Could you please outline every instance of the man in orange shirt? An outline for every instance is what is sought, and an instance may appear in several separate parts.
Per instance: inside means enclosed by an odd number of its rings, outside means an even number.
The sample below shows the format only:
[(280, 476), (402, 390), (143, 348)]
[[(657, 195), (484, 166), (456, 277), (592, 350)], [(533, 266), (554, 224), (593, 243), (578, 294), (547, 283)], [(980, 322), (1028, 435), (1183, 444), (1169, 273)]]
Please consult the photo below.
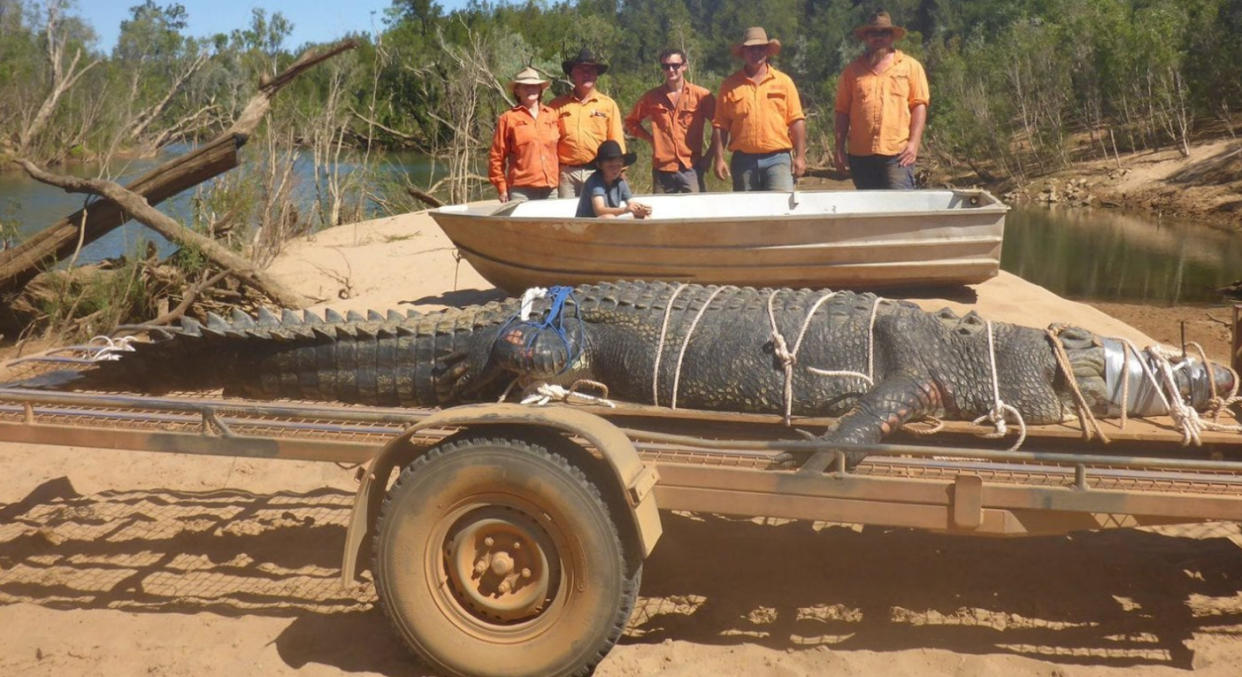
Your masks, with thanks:
[(894, 25), (889, 14), (882, 10), (874, 13), (866, 24), (855, 29), (854, 35), (866, 44), (864, 53), (848, 65), (839, 81), (835, 109), (835, 162), (840, 171), (848, 168), (857, 189), (915, 189), (914, 170), (925, 126), (930, 95), (928, 83), (922, 64), (892, 47), (906, 32), (904, 28)]
[(558, 157), (560, 168), (558, 195), (562, 198), (575, 197), (579, 195), (586, 180), (595, 170), (593, 163), (597, 150), (604, 140), (615, 140), (625, 153), (621, 113), (614, 100), (596, 90), (596, 81), (608, 68), (607, 64), (598, 61), (589, 49), (583, 48), (574, 59), (562, 61), (563, 70), (572, 80), (574, 88), (571, 92), (553, 100), (549, 105), (556, 110), (560, 134)]
[[(687, 82), (684, 76), (688, 61), (684, 51), (677, 49), (666, 49), (658, 57), (665, 80), (664, 84), (648, 91), (639, 99), (625, 119), (625, 129), (632, 135), (652, 143), (652, 184), (654, 192), (675, 193), (701, 192), (705, 190), (703, 172), (703, 135), (705, 123), (714, 116), (715, 98), (706, 88)], [(642, 125), (642, 121), (648, 118), (652, 119), (652, 128), (649, 133)]]
[[(768, 190), (792, 191), (796, 177), (804, 175), (806, 138), (805, 119), (797, 90), (789, 76), (771, 66), (768, 59), (780, 52), (780, 41), (768, 38), (763, 27), (750, 27), (745, 30), (742, 42), (732, 47), (733, 54), (745, 59), (744, 68), (725, 79), (716, 102), (712, 142), (716, 176), (721, 179), (732, 176), (734, 191)], [(726, 146), (733, 152), (729, 165), (725, 165), (724, 150)]]
[(496, 188), (500, 202), (507, 202), (511, 199), (546, 199), (556, 187), (559, 179), (559, 166), (557, 156), (559, 132), (555, 111), (540, 102), (543, 92), (549, 83), (541, 78), (534, 68), (528, 67), (521, 70), (509, 84), (509, 88), (517, 103), (514, 107), (502, 114), (498, 121), (489, 155), (489, 180)]

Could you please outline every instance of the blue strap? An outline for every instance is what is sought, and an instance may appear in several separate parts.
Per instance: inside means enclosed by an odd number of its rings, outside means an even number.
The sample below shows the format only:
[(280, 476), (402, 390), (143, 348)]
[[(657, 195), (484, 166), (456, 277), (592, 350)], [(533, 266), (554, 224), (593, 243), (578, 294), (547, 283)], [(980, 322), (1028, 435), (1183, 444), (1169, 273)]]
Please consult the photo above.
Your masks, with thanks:
[[(583, 323), (578, 305), (573, 296), (573, 287), (559, 286), (551, 286), (548, 291), (552, 300), (549, 308), (541, 321), (527, 321), (520, 324), (542, 331), (550, 329), (554, 331), (565, 347), (567, 355), (567, 360), (565, 365), (559, 373), (563, 373), (569, 369), (579, 357), (582, 347), (572, 345), (568, 338), (564, 323), (565, 315), (565, 304), (567, 300), (573, 300), (574, 316), (578, 321), (580, 328)], [(530, 332), (526, 339), (526, 347), (530, 348), (539, 336), (539, 332)], [(501, 333), (518, 318), (511, 317), (502, 328)]]

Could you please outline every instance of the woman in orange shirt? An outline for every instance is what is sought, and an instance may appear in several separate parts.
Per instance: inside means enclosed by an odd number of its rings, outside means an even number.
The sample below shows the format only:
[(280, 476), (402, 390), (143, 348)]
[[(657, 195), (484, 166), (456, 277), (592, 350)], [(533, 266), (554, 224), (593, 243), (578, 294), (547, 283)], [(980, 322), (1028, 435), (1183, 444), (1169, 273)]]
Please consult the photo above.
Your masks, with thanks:
[(557, 151), (559, 128), (555, 112), (541, 102), (542, 95), (548, 84), (534, 68), (528, 67), (520, 71), (508, 85), (517, 103), (514, 107), (502, 114), (498, 121), (489, 155), (489, 179), (496, 189), (501, 203), (511, 200), (546, 199), (556, 188), (559, 178)]

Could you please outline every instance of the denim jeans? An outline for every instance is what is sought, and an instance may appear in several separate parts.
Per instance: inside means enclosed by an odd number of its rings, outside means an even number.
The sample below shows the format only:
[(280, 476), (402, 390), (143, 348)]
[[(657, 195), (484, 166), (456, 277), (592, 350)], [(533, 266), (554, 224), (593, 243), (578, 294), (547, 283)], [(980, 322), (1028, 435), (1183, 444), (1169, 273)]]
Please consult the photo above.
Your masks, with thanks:
[(876, 155), (863, 156), (848, 155), (849, 167), (855, 187), (861, 190), (876, 189), (914, 190), (915, 186), (913, 165), (903, 167), (898, 164), (898, 155)]
[(677, 171), (669, 171), (653, 170), (652, 174), (653, 188), (653, 193), (695, 193), (702, 192), (703, 176), (697, 169), (691, 168)]
[(514, 200), (540, 200), (549, 198), (556, 189), (553, 187), (526, 187), (512, 186), (509, 190), (510, 198)]
[(733, 153), (730, 163), (734, 191), (791, 191), (795, 188), (792, 173), (792, 159), (789, 149), (770, 153), (754, 154), (737, 151)]

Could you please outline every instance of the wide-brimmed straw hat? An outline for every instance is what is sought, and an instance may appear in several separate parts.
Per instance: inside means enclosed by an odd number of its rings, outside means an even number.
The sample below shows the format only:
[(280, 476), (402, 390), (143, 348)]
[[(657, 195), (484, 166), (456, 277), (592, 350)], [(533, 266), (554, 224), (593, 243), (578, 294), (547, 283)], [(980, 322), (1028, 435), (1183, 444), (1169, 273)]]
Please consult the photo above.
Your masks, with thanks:
[(583, 47), (574, 58), (562, 61), (562, 67), (565, 74), (570, 75), (574, 66), (579, 65), (587, 65), (594, 66), (597, 70), (598, 74), (603, 75), (608, 69), (608, 65), (596, 59), (590, 49)]
[(734, 55), (740, 57), (744, 49), (751, 46), (764, 45), (768, 46), (768, 55), (773, 56), (779, 53), (781, 46), (780, 40), (774, 39), (769, 39), (763, 27), (749, 27), (745, 29), (741, 42), (732, 46), (731, 50)]
[(894, 40), (900, 40), (907, 32), (905, 28), (893, 24), (891, 17), (887, 11), (882, 10), (878, 10), (870, 16), (867, 23), (856, 28), (853, 32), (855, 37), (860, 40), (864, 40), (866, 31), (877, 30), (887, 30), (892, 32)]
[(512, 95), (516, 96), (516, 86), (520, 84), (539, 85), (541, 88), (541, 92), (549, 86), (549, 82), (541, 78), (538, 72), (532, 67), (528, 66), (517, 73), (514, 77), (508, 84), (508, 89)]
[(592, 163), (598, 168), (603, 161), (619, 158), (623, 160), (624, 167), (633, 164), (636, 160), (636, 153), (632, 152), (627, 153), (623, 153), (618, 142), (614, 140), (606, 140), (599, 146), (596, 156)]

